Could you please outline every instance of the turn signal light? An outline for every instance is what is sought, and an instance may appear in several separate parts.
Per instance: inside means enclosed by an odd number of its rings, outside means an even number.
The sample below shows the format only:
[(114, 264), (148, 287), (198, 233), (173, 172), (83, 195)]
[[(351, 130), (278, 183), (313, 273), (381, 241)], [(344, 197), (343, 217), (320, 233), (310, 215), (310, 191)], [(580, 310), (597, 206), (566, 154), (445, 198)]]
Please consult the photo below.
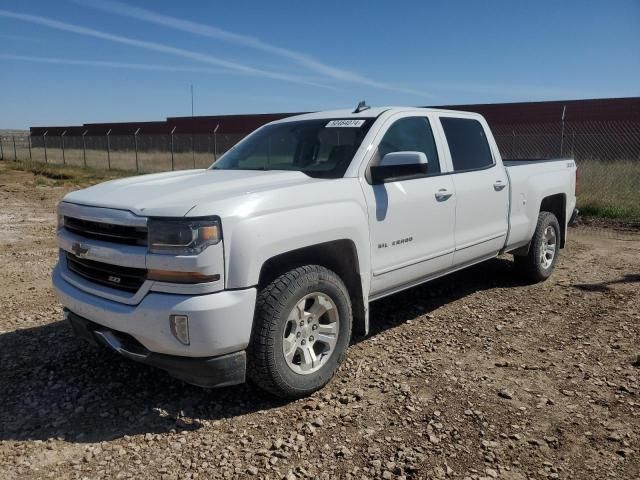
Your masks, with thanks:
[(185, 272), (150, 269), (148, 272), (147, 278), (151, 280), (174, 283), (204, 283), (216, 281), (220, 279), (220, 275), (218, 274), (209, 275), (198, 272)]

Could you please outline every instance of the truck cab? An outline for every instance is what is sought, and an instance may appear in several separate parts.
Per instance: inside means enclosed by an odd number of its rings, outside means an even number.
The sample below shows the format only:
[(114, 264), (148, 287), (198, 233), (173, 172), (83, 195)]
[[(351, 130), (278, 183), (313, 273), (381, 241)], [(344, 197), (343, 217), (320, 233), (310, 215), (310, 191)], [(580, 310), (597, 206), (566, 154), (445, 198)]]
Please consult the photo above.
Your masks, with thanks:
[(52, 279), (69, 321), (78, 335), (92, 343), (105, 345), (129, 358), (164, 369), (177, 378), (204, 387), (228, 385), (250, 380), (272, 393), (289, 398), (305, 396), (327, 384), (345, 357), (352, 333), (366, 334), (369, 329), (368, 305), (371, 301), (511, 251), (519, 271), (531, 281), (543, 281), (551, 274), (566, 240), (567, 226), (575, 208), (576, 166), (572, 159), (504, 163), (486, 120), (476, 113), (404, 107), (368, 108), (361, 106), (355, 110), (320, 112), (287, 118), (262, 126), (230, 150), (208, 169), (154, 174), (112, 181), (68, 194), (59, 205), (58, 241), (61, 254)]

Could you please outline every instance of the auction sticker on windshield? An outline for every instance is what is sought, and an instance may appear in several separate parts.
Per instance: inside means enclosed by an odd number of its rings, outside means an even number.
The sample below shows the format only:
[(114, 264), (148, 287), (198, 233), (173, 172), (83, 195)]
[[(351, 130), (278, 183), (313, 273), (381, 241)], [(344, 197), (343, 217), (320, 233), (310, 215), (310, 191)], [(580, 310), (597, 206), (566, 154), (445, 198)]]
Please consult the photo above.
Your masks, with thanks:
[(365, 120), (359, 119), (360, 120), (350, 119), (343, 119), (341, 120), (333, 120), (328, 122), (325, 128), (336, 127), (361, 127), (365, 122)]

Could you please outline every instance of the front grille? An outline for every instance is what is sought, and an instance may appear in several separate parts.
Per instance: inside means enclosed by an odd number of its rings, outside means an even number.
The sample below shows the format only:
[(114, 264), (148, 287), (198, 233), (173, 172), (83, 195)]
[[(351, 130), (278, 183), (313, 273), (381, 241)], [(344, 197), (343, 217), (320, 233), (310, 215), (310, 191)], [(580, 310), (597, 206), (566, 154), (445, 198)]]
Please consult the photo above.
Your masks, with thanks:
[(146, 279), (147, 271), (146, 269), (119, 266), (81, 258), (75, 256), (67, 252), (66, 253), (67, 268), (74, 273), (93, 282), (111, 287), (117, 289), (129, 291), (137, 291)]
[(84, 237), (122, 244), (133, 245), (147, 245), (147, 231), (145, 227), (128, 226), (98, 222), (65, 216), (64, 219), (64, 227), (71, 232)]

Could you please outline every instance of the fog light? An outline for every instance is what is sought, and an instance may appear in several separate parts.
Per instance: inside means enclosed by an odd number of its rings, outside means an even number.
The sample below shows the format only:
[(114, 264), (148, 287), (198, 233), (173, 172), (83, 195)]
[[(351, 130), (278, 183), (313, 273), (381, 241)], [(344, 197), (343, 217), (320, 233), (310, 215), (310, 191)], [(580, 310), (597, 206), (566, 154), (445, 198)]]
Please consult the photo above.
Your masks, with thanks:
[(170, 328), (172, 333), (176, 339), (180, 342), (185, 345), (189, 345), (190, 343), (188, 315), (170, 315)]

